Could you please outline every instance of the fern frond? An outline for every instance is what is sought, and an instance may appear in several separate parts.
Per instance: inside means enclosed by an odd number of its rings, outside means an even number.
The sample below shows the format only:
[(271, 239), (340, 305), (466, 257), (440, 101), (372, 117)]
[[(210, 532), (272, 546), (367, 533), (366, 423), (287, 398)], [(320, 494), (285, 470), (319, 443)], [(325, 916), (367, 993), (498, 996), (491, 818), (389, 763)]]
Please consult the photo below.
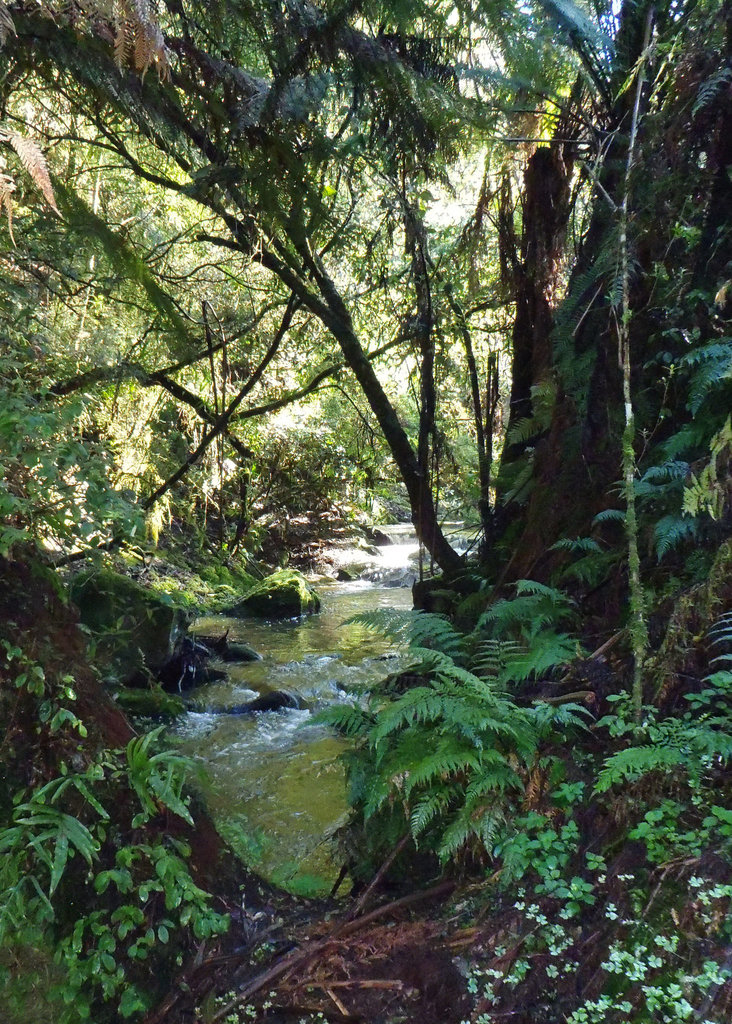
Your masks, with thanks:
[(562, 733), (572, 728), (578, 728), (587, 732), (588, 727), (586, 719), (591, 718), (592, 714), (588, 708), (582, 705), (570, 702), (562, 705), (552, 705), (545, 702), (536, 702), (531, 709), (533, 721), (538, 735), (542, 740), (548, 739), (554, 731)]
[(542, 431), (542, 428), (533, 416), (521, 418), (514, 423), (511, 428), (506, 434), (505, 442), (507, 446), (516, 445), (524, 445)]
[(615, 522), (624, 524), (625, 520), (625, 514), (624, 510), (616, 509), (605, 509), (599, 513), (593, 518), (592, 523), (594, 525), (599, 525), (606, 522)]
[(4, 129), (0, 124), (0, 140), (9, 144), (17, 154), (23, 167), (44, 196), (48, 204), (56, 213), (60, 215), (57, 205), (45, 157), (36, 143), (13, 130)]
[(550, 547), (549, 550), (567, 551), (573, 553), (599, 553), (603, 550), (598, 543), (593, 538), (562, 538)]
[(449, 776), (477, 769), (480, 764), (479, 754), (468, 749), (454, 737), (442, 737), (438, 743), (435, 751), (421, 761), (416, 769), (409, 773), (404, 785), (404, 790), (406, 797), (417, 787), (431, 782), (436, 779), (444, 779)]
[(383, 739), (401, 728), (421, 723), (434, 721), (440, 718), (443, 712), (443, 696), (430, 687), (416, 687), (409, 690), (395, 702), (382, 710), (379, 716), (378, 723), (370, 738), (375, 747)]
[(558, 606), (567, 605), (575, 605), (574, 601), (561, 591), (555, 588), (548, 586), (537, 581), (525, 579), (520, 579), (515, 584), (517, 595), (522, 596), (526, 594), (536, 595), (540, 595), (549, 599)]
[(515, 641), (492, 639), (485, 639), (478, 644), (472, 659), (472, 670), (476, 675), (497, 678), (512, 658), (525, 651), (525, 645)]
[(0, 49), (4, 44), (10, 35), (16, 35), (15, 26), (5, 3), (0, 0)]
[(712, 105), (720, 94), (732, 84), (732, 67), (725, 65), (716, 71), (700, 85), (695, 102), (692, 108), (692, 118), (696, 117), (698, 113)]
[(373, 725), (375, 720), (373, 715), (366, 712), (358, 706), (347, 704), (334, 704), (320, 711), (313, 719), (313, 723), (326, 725), (349, 737), (359, 737), (365, 735)]
[(477, 633), (489, 626), (495, 634), (518, 629), (526, 638), (535, 635), (540, 629), (568, 618), (573, 614), (574, 602), (559, 590), (531, 580), (519, 580), (516, 584), (517, 597), (510, 599), (502, 599), (487, 609), (478, 621), (475, 632)]
[(13, 197), (16, 187), (14, 180), (8, 175), (4, 174), (0, 174), (0, 214), (4, 209), (7, 217), (8, 228), (11, 241), (14, 247), (16, 244), (13, 229)]
[(650, 467), (643, 475), (641, 479), (642, 482), (653, 483), (658, 484), (681, 479), (685, 479), (689, 471), (689, 466), (688, 462), (681, 460), (668, 460), (660, 465)]
[(410, 818), (410, 829), (413, 837), (417, 839), (437, 816), (445, 814), (449, 807), (454, 794), (452, 788), (435, 788), (427, 794), (421, 797), (412, 810)]
[(698, 520), (689, 516), (683, 516), (668, 514), (656, 522), (654, 529), (654, 537), (657, 557), (659, 562), (671, 551), (684, 541), (695, 539), (698, 535), (700, 526)]
[(511, 659), (501, 674), (500, 681), (504, 683), (525, 681), (530, 678), (540, 678), (552, 669), (569, 664), (580, 656), (580, 652), (577, 640), (564, 633), (558, 634), (551, 630), (545, 630), (535, 635), (530, 646), (522, 653), (517, 655)]
[(605, 792), (618, 782), (633, 781), (652, 771), (660, 769), (667, 770), (684, 764), (687, 755), (681, 749), (669, 746), (644, 745), (629, 748), (613, 755), (605, 761), (605, 765), (599, 774), (595, 789), (597, 793)]

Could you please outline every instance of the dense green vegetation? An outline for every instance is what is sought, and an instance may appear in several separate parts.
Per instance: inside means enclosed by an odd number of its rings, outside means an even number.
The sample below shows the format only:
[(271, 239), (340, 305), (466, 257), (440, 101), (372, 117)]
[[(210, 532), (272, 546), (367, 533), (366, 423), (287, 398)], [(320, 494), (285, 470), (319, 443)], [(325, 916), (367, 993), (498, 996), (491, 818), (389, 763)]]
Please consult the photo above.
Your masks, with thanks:
[[(464, 978), (440, 1011), (415, 1008), (411, 993), (428, 991), (392, 956), (372, 987), (404, 977), (394, 1002), (352, 1004), (371, 1020), (559, 1020), (574, 1024), (723, 1023), (731, 1010), (732, 547), (732, 8), (728, 0), (367, 3), (7, 0), (0, 3), (0, 532), (0, 709), (3, 713), (0, 855), (0, 1003), (7, 1020), (181, 1020), (205, 994), (197, 1019), (351, 1019), (342, 1002), (350, 984), (328, 960), (320, 977), (306, 948), (300, 966), (324, 1000), (316, 1006), (288, 983), (287, 958), (253, 966), (273, 952), (229, 919), (236, 878), (222, 882), (209, 823), (191, 810), (184, 759), (167, 749), (158, 731), (136, 736), (88, 664), (104, 675), (103, 644), (131, 634), (125, 616), (109, 610), (88, 652), (67, 595), (71, 567), (131, 564), (163, 552), (175, 570), (164, 582), (172, 622), (205, 591), (216, 609), (258, 597), (270, 570), (313, 562), (314, 543), (336, 530), (411, 517), (423, 550), (416, 615), (366, 615), (366, 624), (410, 645), (410, 669), (322, 717), (353, 739), (347, 758), (352, 820), (342, 836), (348, 871), (365, 890), (350, 913), (357, 922), (376, 881), (411, 888), (443, 876), (459, 885), (453, 906), (424, 915), (438, 920), (445, 979), (459, 950)], [(221, 957), (245, 950), (252, 971), (231, 996)], [(462, 518), (477, 538), (466, 557), (454, 550), (442, 526)], [(191, 983), (205, 956), (213, 981)], [(309, 603), (299, 576), (281, 575)], [(155, 674), (136, 640), (142, 675)]]

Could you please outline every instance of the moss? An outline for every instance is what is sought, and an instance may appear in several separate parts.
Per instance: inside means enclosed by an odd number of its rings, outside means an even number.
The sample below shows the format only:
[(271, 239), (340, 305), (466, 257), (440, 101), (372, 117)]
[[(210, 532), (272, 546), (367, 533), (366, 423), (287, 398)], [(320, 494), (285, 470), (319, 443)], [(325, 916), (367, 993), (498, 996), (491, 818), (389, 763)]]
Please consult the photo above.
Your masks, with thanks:
[(163, 690), (161, 686), (157, 685), (150, 688), (123, 688), (115, 694), (116, 701), (127, 712), (133, 715), (156, 717), (174, 717), (183, 713), (186, 709), (186, 705), (182, 699)]
[(238, 602), (225, 611), (232, 615), (251, 614), (264, 617), (283, 618), (299, 616), (320, 611), (320, 598), (300, 573), (292, 570), (282, 570), (271, 575), (256, 585)]
[(93, 569), (82, 573), (73, 578), (70, 584), (70, 595), (79, 610), (82, 623), (95, 635), (95, 660), (104, 673), (125, 682), (157, 670), (170, 658), (177, 635), (185, 626), (185, 613), (166, 596), (147, 589), (128, 577), (107, 569)]

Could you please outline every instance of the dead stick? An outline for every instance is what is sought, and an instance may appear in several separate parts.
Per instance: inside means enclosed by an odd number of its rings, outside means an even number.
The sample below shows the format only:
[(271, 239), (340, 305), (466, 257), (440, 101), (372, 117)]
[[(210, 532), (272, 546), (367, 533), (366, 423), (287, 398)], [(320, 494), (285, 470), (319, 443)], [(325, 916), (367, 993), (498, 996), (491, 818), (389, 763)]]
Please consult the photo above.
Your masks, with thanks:
[(373, 891), (378, 885), (397, 857), (403, 850), (410, 837), (409, 833), (406, 833), (399, 841), (378, 870), (370, 883), (361, 895), (352, 909), (346, 916), (347, 921), (359, 916)]
[(350, 987), (379, 989), (396, 988), (400, 989), (404, 987), (404, 982), (400, 979), (347, 979), (349, 980), (331, 981), (316, 987), (321, 987), (326, 991), (330, 988), (345, 988)]
[(339, 1011), (344, 1017), (348, 1017), (349, 1013), (346, 1007), (334, 992), (330, 988), (326, 988), (325, 991), (328, 996), (332, 1001)]

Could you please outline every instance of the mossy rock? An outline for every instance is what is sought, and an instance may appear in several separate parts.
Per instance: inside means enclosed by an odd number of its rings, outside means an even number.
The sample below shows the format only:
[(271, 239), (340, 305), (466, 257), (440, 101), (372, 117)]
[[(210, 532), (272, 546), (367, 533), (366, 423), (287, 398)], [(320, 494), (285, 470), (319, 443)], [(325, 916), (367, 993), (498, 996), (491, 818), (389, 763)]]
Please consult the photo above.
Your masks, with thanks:
[(245, 597), (227, 610), (226, 614), (235, 616), (249, 614), (266, 618), (287, 618), (296, 617), (320, 611), (320, 599), (316, 591), (312, 588), (301, 574), (293, 570), (281, 570), (269, 576), (252, 588)]
[(81, 621), (92, 633), (96, 642), (95, 659), (104, 674), (125, 683), (154, 675), (170, 660), (177, 637), (186, 629), (185, 613), (166, 596), (149, 590), (127, 577), (107, 569), (96, 569), (81, 573), (71, 580), (70, 594), (80, 613)]
[(183, 713), (187, 709), (184, 701), (179, 697), (164, 691), (161, 686), (157, 685), (150, 688), (123, 688), (115, 694), (116, 702), (127, 712), (133, 715), (153, 717), (175, 717)]

